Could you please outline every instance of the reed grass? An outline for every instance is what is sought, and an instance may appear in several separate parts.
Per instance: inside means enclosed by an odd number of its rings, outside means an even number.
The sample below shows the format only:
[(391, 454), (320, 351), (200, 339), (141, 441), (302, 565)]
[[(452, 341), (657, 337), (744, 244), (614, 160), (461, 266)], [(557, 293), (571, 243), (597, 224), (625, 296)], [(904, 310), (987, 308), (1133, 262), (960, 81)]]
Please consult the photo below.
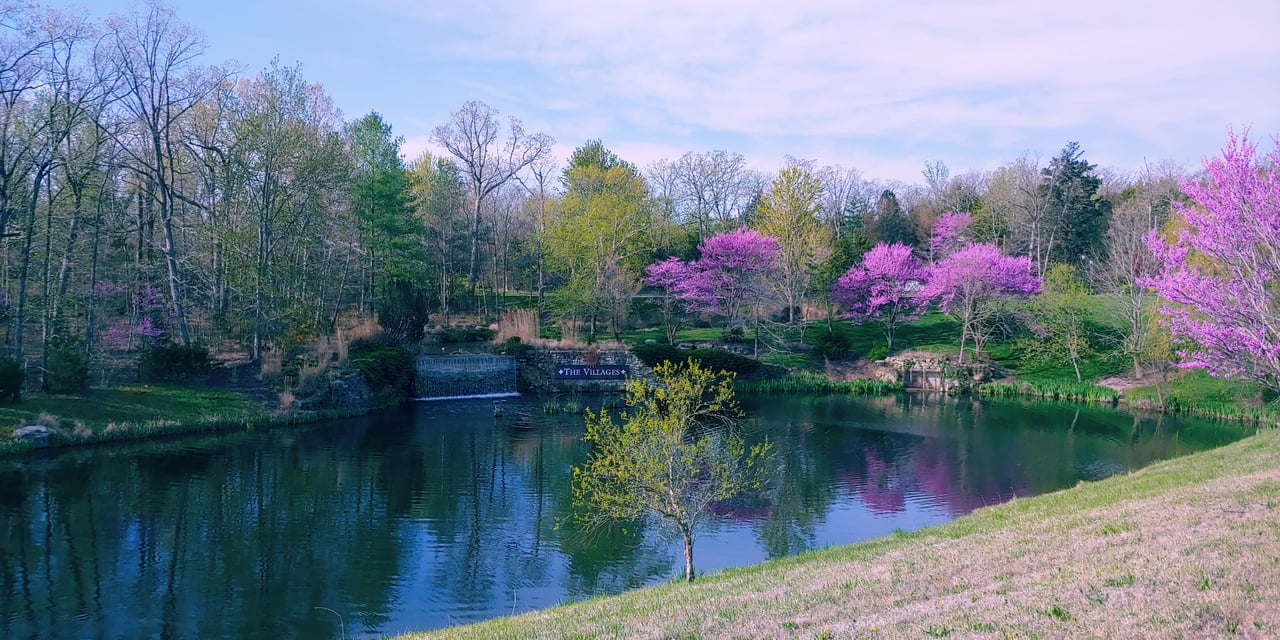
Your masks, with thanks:
[(997, 398), (1034, 398), (1054, 400), (1061, 400), (1105, 404), (1116, 404), (1119, 400), (1120, 394), (1116, 390), (1088, 382), (1062, 381), (1036, 381), (1034, 382), (1008, 383), (991, 382), (977, 386), (978, 395)]
[(896, 382), (887, 382), (876, 379), (833, 380), (814, 372), (796, 372), (777, 379), (770, 380), (748, 381), (739, 380), (735, 384), (735, 389), (740, 393), (777, 394), (808, 393), (842, 393), (854, 395), (882, 395), (902, 390), (901, 384)]

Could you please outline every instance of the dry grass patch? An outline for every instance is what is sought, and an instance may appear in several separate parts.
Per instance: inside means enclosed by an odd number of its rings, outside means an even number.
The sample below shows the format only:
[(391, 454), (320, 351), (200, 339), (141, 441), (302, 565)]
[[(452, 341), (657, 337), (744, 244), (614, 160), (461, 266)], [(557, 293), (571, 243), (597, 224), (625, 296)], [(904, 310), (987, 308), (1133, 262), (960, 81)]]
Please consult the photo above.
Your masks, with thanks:
[(1162, 463), (1139, 472), (1053, 494), (986, 508), (946, 525), (708, 576), (692, 585), (670, 584), (418, 637), (463, 638), (929, 638), (1029, 638), (1280, 637), (1280, 541), (1280, 432), (1270, 431), (1220, 449)]

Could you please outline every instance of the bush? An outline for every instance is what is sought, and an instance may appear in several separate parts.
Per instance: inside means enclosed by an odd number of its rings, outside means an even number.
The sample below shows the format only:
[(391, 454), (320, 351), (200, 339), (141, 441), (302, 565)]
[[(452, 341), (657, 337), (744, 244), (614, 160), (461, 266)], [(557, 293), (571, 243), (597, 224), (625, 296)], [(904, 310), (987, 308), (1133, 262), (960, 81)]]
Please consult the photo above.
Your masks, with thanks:
[(413, 283), (402, 280), (396, 280), (384, 284), (383, 295), (378, 298), (375, 304), (379, 325), (392, 343), (399, 344), (412, 344), (421, 341), (424, 336), (424, 328), (429, 314), (428, 297), (424, 291)]
[(375, 395), (385, 397), (389, 393), (411, 392), (415, 368), (413, 356), (406, 350), (383, 340), (368, 339), (353, 341), (348, 347), (348, 362), (351, 367), (361, 372), (365, 377)]
[(742, 375), (750, 375), (760, 370), (762, 363), (757, 360), (726, 351), (714, 349), (684, 350), (665, 344), (643, 344), (632, 347), (632, 353), (651, 368), (664, 361), (680, 363), (690, 359), (713, 371), (727, 371)]
[(821, 357), (836, 360), (845, 358), (849, 356), (852, 348), (849, 336), (846, 332), (824, 328), (814, 339), (814, 349), (816, 354)]
[(21, 402), (21, 393), (26, 374), (21, 362), (11, 357), (0, 357), (0, 401)]
[(56, 337), (50, 340), (46, 357), (46, 364), (43, 380), (43, 389), (50, 393), (74, 393), (82, 391), (87, 383), (88, 372), (77, 342)]
[(878, 343), (873, 345), (868, 354), (868, 360), (876, 361), (885, 359), (889, 354), (889, 350), (886, 344)]
[(145, 379), (162, 380), (174, 380), (204, 374), (212, 368), (212, 362), (207, 348), (197, 343), (189, 346), (165, 342), (151, 348), (142, 355), (139, 364), (141, 374)]
[(743, 328), (739, 326), (723, 330), (720, 337), (720, 338), (723, 343), (740, 344), (745, 342), (745, 332)]
[(519, 336), (511, 336), (498, 347), (497, 352), (501, 354), (521, 358), (525, 357), (535, 350), (534, 346), (523, 343)]
[(441, 340), (445, 343), (461, 343), (484, 342), (492, 340), (496, 334), (496, 330), (486, 327), (447, 327), (440, 331)]

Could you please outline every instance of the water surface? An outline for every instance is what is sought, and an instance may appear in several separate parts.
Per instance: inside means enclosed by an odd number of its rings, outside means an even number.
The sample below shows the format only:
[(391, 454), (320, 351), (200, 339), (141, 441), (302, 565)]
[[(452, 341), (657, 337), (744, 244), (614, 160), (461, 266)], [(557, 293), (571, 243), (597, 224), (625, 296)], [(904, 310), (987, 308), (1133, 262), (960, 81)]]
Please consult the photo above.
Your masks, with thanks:
[[(542, 415), (540, 399), (508, 399), (505, 419), (494, 419), (491, 400), (421, 403), (390, 413), (303, 428), (68, 451), (51, 457), (0, 461), (0, 638), (334, 638), (371, 637), (475, 621), (669, 580), (683, 571), (678, 541), (639, 522), (607, 534), (585, 535), (571, 524), (570, 469), (585, 460), (581, 417)], [(881, 398), (773, 397), (749, 403), (748, 438), (772, 441), (779, 472), (770, 495), (716, 506), (715, 519), (696, 542), (696, 566), (704, 572), (944, 522), (984, 505), (1060, 489), (1240, 438), (1245, 429), (1195, 420), (1135, 416), (1107, 409), (1048, 404), (996, 403), (904, 395)], [(533, 426), (513, 424), (517, 410), (533, 416)]]

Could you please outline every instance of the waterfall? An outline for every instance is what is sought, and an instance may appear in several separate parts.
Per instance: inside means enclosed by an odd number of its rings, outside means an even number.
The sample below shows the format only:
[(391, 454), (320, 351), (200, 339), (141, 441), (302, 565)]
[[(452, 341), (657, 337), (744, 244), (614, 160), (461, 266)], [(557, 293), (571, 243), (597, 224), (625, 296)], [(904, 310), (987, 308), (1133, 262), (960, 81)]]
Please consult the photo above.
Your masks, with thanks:
[(517, 369), (515, 358), (508, 356), (484, 355), (455, 355), (451, 356), (421, 356), (416, 360), (415, 400), (442, 400), (446, 399), (503, 397), (517, 395), (516, 386)]

